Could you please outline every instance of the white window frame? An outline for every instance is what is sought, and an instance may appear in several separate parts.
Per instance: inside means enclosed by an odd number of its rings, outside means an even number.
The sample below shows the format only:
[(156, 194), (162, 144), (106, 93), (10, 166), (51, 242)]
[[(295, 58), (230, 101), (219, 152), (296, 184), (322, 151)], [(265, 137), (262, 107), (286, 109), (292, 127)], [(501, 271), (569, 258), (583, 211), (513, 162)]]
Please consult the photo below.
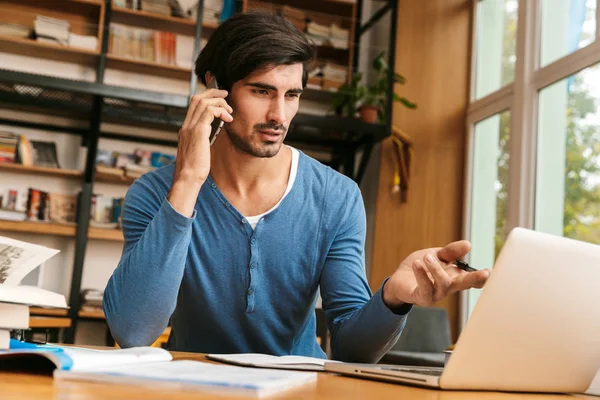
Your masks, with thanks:
[[(466, 239), (471, 240), (471, 202), (473, 170), (472, 166), (475, 123), (507, 110), (511, 112), (509, 173), (507, 223), (508, 230), (518, 226), (533, 229), (534, 225), (538, 104), (539, 91), (552, 84), (600, 62), (600, 0), (597, 0), (595, 41), (586, 47), (577, 50), (539, 69), (539, 57), (541, 37), (540, 21), (541, 17), (541, 0), (519, 0), (517, 27), (515, 81), (479, 99), (474, 99), (476, 58), (477, 6), (478, 0), (472, 0), (472, 31), (471, 100), (467, 112), (467, 134), (465, 158), (465, 173), (463, 235)], [(467, 292), (461, 292), (459, 299), (459, 333), (463, 329), (468, 316)]]

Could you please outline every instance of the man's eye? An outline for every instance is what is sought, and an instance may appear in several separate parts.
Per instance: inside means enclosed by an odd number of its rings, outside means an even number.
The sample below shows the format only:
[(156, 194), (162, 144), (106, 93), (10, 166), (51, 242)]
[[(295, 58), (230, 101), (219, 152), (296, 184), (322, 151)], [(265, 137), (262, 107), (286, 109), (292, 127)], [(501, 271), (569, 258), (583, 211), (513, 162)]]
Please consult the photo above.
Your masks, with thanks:
[(296, 98), (300, 97), (300, 94), (298, 93), (289, 93), (288, 92), (287, 97), (292, 98)]
[(252, 91), (256, 94), (263, 95), (267, 95), (268, 93), (268, 91), (263, 89), (256, 89)]

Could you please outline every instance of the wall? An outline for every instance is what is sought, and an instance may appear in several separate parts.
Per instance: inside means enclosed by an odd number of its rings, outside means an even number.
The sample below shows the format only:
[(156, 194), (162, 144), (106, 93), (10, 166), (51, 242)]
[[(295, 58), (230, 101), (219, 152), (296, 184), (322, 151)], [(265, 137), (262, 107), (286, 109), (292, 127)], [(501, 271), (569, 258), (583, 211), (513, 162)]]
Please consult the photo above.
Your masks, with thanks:
[[(407, 84), (397, 88), (397, 92), (418, 104), (418, 110), (411, 110), (395, 105), (393, 118), (394, 124), (410, 134), (414, 142), (414, 156), (407, 204), (400, 204), (398, 195), (390, 195), (394, 169), (392, 144), (388, 139), (382, 147), (372, 261), (370, 272), (370, 285), (375, 291), (387, 276), (391, 275), (403, 258), (418, 249), (439, 246), (461, 238), (464, 172), (464, 159), (466, 139), (466, 112), (468, 100), (470, 52), (471, 0), (399, 0), (396, 70), (408, 78)], [(440, 304), (449, 311), (453, 331), (456, 338), (458, 296), (454, 295)]]

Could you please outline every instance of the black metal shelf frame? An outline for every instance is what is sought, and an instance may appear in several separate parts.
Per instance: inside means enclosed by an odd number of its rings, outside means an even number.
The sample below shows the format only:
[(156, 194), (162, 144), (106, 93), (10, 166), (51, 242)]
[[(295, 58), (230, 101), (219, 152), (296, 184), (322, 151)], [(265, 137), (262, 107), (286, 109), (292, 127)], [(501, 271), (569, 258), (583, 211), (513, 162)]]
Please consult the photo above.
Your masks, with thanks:
[[(79, 135), (87, 149), (84, 177), (82, 185), (82, 197), (77, 225), (74, 264), (69, 298), (71, 327), (65, 331), (64, 341), (73, 344), (81, 305), (80, 291), (86, 247), (93, 185), (95, 180), (95, 162), (99, 138), (103, 137), (114, 139), (174, 146), (177, 142), (177, 131), (183, 122), (190, 97), (103, 84), (107, 58), (109, 30), (112, 13), (112, 0), (105, 0), (104, 34), (97, 66), (95, 82), (86, 82), (10, 70), (0, 69), (0, 106), (38, 111), (62, 115), (88, 123), (85, 128), (0, 118), (0, 123)], [(297, 114), (288, 130), (287, 141), (308, 148), (316, 148), (331, 152), (332, 160), (329, 165), (339, 170), (359, 183), (364, 175), (374, 145), (390, 135), (391, 129), (392, 101), (387, 101), (386, 124), (369, 124), (353, 118)], [(388, 100), (393, 98), (394, 69), (397, 19), (397, 0), (386, 0), (383, 7), (372, 16), (365, 24), (361, 25), (363, 0), (357, 0), (357, 10), (355, 26), (353, 70), (357, 71), (360, 52), (360, 37), (387, 13), (391, 14), (389, 50)], [(100, 126), (103, 121), (129, 125), (160, 127), (174, 131), (173, 140), (147, 138), (131, 135), (101, 131)], [(195, 36), (194, 57), (198, 56), (202, 25), (203, 0), (199, 0)], [(189, 94), (196, 92), (197, 80), (195, 74), (191, 74)], [(356, 157), (361, 152), (358, 169), (355, 164)]]

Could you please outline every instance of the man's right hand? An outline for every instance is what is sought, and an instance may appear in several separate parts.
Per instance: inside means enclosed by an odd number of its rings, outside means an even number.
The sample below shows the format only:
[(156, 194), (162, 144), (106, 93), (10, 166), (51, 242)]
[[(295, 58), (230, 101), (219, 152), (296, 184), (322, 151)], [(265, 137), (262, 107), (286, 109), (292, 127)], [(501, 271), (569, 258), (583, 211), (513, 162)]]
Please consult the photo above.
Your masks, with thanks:
[(178, 148), (175, 171), (172, 186), (167, 198), (173, 207), (180, 213), (189, 217), (193, 214), (194, 206), (200, 189), (207, 178), (210, 170), (210, 147), (209, 138), (212, 129), (211, 125), (215, 118), (219, 118), (228, 123), (233, 121), (231, 114), (233, 110), (225, 101), (228, 92), (224, 90), (210, 89), (201, 94), (193, 96), (183, 125), (179, 132)]

